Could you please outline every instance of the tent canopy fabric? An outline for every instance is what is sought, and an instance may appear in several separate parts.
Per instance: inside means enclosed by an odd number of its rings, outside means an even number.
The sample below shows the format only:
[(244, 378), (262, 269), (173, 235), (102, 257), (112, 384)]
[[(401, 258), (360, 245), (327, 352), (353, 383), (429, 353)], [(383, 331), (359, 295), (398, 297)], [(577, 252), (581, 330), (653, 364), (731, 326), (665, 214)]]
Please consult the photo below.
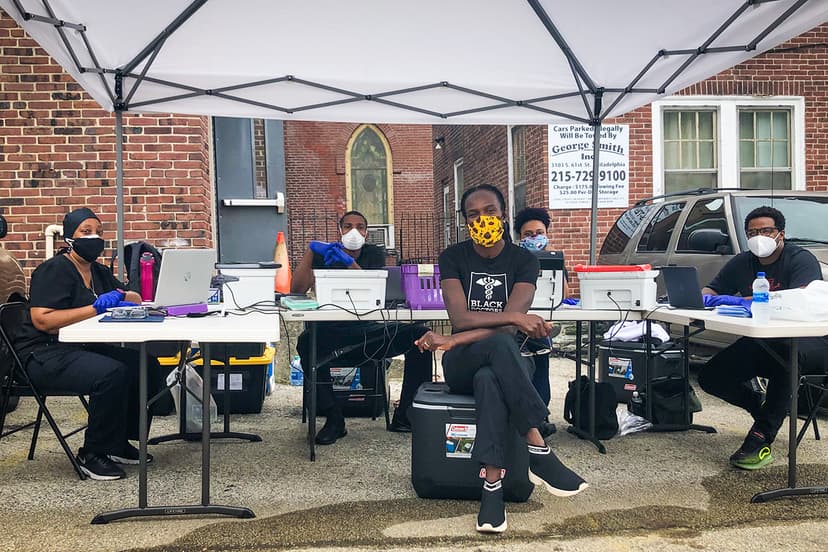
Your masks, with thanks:
[(296, 120), (444, 124), (543, 124), (553, 122), (599, 123), (609, 117), (617, 116), (718, 73), (828, 20), (828, 0), (525, 0), (421, 0), (413, 1), (265, 0), (0, 0), (1, 6), (106, 109), (135, 112), (161, 112)]
[[(599, 126), (607, 118), (621, 115), (718, 73), (828, 21), (828, 0), (483, 0), (354, 0), (140, 0), (0, 0), (0, 4), (101, 106), (116, 113), (116, 143), (118, 250), (123, 259), (123, 111), (322, 121), (441, 124), (539, 124), (577, 122)], [(598, 171), (593, 171), (590, 262), (595, 262)], [(594, 132), (593, 164), (599, 157), (599, 132)]]

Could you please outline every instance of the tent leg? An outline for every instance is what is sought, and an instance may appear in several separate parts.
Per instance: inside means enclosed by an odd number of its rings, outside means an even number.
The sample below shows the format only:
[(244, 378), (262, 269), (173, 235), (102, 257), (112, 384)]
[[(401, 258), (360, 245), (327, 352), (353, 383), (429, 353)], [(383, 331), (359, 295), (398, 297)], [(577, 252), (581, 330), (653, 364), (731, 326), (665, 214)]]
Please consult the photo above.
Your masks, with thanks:
[(599, 152), (601, 125), (600, 119), (597, 119), (592, 125), (594, 133), (593, 144), (592, 175), (591, 207), (590, 230), (589, 264), (594, 265), (596, 261), (597, 247), (597, 223), (598, 205), (599, 183)]
[(125, 282), (124, 243), (124, 200), (123, 177), (123, 111), (116, 108), (115, 115), (116, 145), (116, 206), (117, 228), (117, 249), (118, 279)]

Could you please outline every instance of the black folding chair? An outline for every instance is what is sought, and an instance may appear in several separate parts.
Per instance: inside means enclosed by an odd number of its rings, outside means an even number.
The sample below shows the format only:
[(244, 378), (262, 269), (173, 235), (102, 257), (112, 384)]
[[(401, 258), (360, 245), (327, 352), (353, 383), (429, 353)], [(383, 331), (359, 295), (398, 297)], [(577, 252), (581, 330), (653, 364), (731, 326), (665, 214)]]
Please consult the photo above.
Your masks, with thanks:
[(828, 391), (828, 376), (819, 374), (821, 375), (801, 375), (800, 378), (799, 388), (806, 391), (800, 395), (800, 400), (805, 399), (805, 410), (800, 410), (798, 418), (806, 420), (803, 426), (799, 431), (797, 438), (797, 446), (800, 443), (808, 428), (812, 423), (815, 440), (820, 440), (820, 435), (817, 423), (816, 417), (819, 410), (822, 406), (822, 401)]
[[(27, 459), (33, 460), (42, 419), (44, 416), (80, 479), (86, 478), (65, 439), (85, 429), (86, 425), (63, 434), (46, 405), (46, 397), (51, 396), (77, 396), (88, 412), (88, 403), (85, 397), (72, 392), (48, 389), (39, 389), (32, 383), (25, 366), (14, 347), (14, 336), (21, 324), (26, 305), (21, 302), (0, 304), (0, 338), (10, 363), (10, 368), (2, 385), (2, 399), (0, 399), (0, 439), (7, 436), (28, 428), (33, 428), (32, 438)], [(34, 398), (38, 405), (38, 413), (35, 421), (6, 430), (5, 426), (6, 416), (5, 407), (11, 396), (28, 397)]]

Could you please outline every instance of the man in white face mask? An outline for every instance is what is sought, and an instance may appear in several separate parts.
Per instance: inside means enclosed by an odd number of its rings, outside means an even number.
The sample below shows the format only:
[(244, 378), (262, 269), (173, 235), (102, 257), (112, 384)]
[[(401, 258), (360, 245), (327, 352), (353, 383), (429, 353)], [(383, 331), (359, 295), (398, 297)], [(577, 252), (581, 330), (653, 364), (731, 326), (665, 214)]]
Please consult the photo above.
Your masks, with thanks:
[[(405, 363), (399, 405), (395, 410), (389, 430), (397, 432), (411, 431), (406, 413), (420, 384), (431, 380), (432, 352), (419, 352), (413, 342), (427, 332), (428, 328), (420, 324), (359, 322), (333, 322), (320, 324), (320, 338), (317, 347), (317, 358), (320, 363), (317, 372), (317, 409), (326, 416), (326, 423), (317, 434), (316, 444), (330, 445), (346, 435), (345, 420), (341, 407), (336, 401), (330, 378), (330, 365), (323, 362), (335, 351), (349, 350), (336, 358), (336, 366), (366, 366), (366, 355), (377, 360), (405, 354)], [(291, 291), (295, 293), (306, 293), (314, 284), (313, 269), (381, 269), (386, 266), (384, 248), (365, 242), (368, 224), (365, 216), (356, 211), (349, 211), (343, 215), (339, 222), (341, 241), (328, 243), (312, 240), (293, 276)], [(305, 367), (310, 353), (309, 334), (306, 330), (297, 340), (297, 351)]]
[[(754, 422), (743, 444), (730, 458), (731, 465), (743, 469), (758, 469), (772, 462), (771, 445), (786, 416), (792, 391), (788, 368), (781, 365), (754, 338), (742, 338), (715, 356), (704, 366), (699, 375), (699, 384), (704, 391), (745, 409), (752, 415)], [(785, 218), (780, 211), (771, 207), (763, 206), (753, 210), (746, 216), (745, 229), (749, 250), (734, 256), (703, 290), (706, 305), (732, 304), (751, 299), (752, 284), (758, 272), (765, 272), (772, 291), (804, 287), (813, 280), (822, 279), (819, 263), (812, 253), (794, 244), (784, 242)], [(828, 348), (823, 338), (799, 339), (799, 361), (803, 373), (825, 373)], [(783, 340), (765, 340), (766, 344), (785, 360), (789, 356), (787, 343)], [(756, 377), (768, 378), (766, 394), (754, 391), (750, 383)]]

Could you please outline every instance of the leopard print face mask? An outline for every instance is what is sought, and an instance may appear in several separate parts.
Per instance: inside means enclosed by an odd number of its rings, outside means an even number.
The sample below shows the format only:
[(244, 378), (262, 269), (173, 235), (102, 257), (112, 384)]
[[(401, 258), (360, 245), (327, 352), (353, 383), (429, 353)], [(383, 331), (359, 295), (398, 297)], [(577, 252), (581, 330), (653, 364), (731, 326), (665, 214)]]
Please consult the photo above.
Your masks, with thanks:
[(492, 247), (501, 240), (504, 232), (503, 223), (499, 217), (488, 215), (481, 215), (477, 220), (467, 225), (471, 239), (477, 244), (487, 248)]

